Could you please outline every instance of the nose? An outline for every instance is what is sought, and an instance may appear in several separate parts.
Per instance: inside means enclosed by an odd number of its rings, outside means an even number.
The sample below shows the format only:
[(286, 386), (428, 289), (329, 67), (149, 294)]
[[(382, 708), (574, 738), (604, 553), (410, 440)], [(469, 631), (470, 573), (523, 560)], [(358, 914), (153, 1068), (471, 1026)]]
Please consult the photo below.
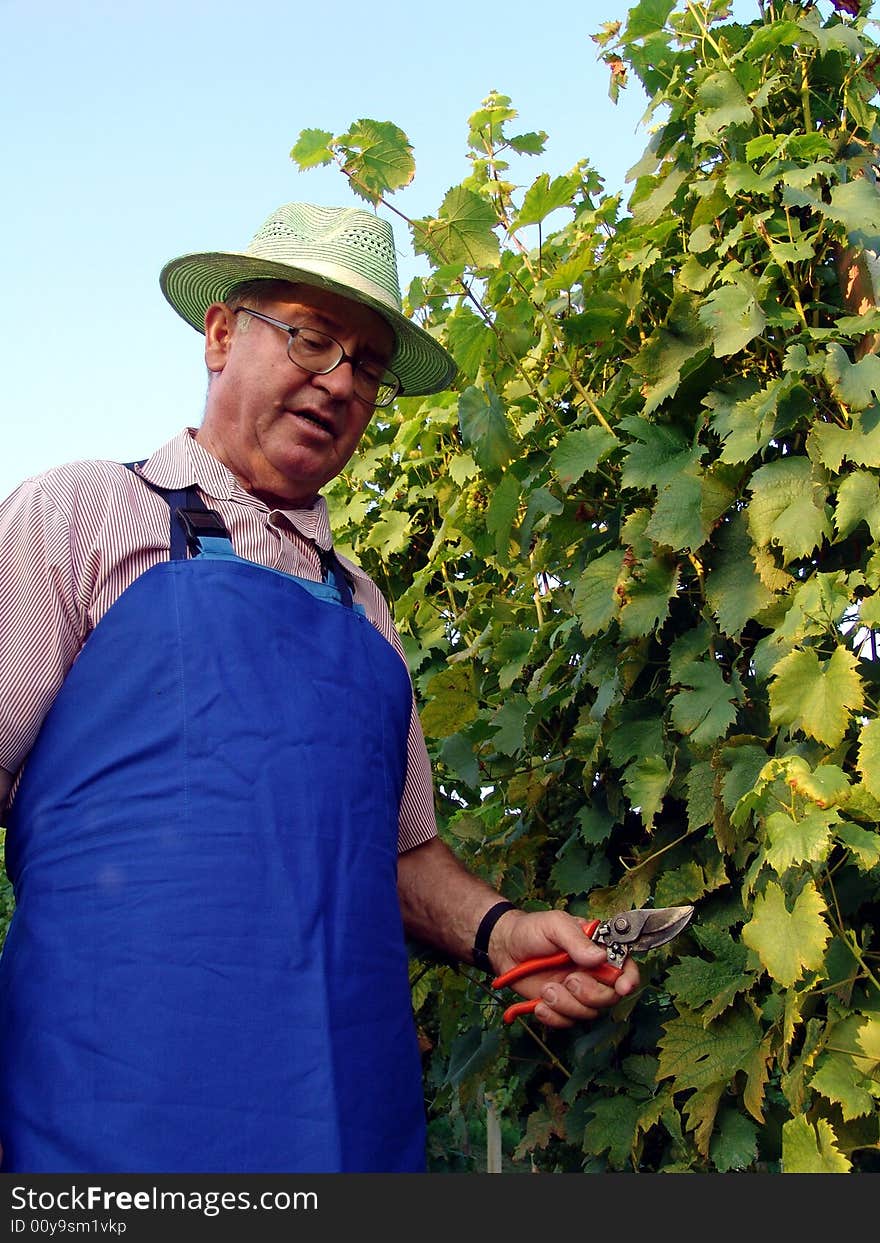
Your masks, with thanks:
[(346, 355), (333, 370), (322, 375), (314, 374), (313, 382), (324, 389), (330, 396), (339, 401), (345, 401), (350, 400), (354, 393), (353, 380), (353, 361)]

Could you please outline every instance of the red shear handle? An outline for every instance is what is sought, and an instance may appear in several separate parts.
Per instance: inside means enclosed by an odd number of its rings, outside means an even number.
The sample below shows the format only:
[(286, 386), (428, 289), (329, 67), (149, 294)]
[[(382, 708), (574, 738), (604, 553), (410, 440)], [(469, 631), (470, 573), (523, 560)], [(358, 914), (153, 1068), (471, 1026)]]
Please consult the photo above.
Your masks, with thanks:
[[(500, 988), (524, 977), (538, 972), (564, 966), (576, 966), (567, 952), (563, 951), (553, 955), (525, 960), (492, 981), (492, 988)], [(613, 988), (622, 971), (607, 961), (592, 968), (577, 968), (582, 972)], [(509, 1024), (518, 1016), (534, 1011), (540, 1000), (539, 998), (512, 1004), (504, 1013), (504, 1022)], [(599, 925), (600, 920), (593, 920), (581, 926), (585, 935), (591, 938)]]

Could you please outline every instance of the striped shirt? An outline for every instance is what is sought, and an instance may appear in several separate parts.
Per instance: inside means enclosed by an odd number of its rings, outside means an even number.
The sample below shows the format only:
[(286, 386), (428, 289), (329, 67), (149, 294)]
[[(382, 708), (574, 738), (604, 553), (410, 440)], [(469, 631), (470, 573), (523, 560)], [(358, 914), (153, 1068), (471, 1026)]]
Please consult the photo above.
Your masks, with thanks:
[[(150, 567), (169, 559), (169, 508), (164, 499), (117, 462), (83, 461), (51, 469), (22, 483), (0, 507), (0, 767), (16, 775), (27, 757), (44, 718), (88, 635), (123, 591)], [(194, 429), (186, 429), (158, 450), (142, 467), (144, 478), (165, 489), (197, 486), (207, 506), (221, 514), (238, 555), (273, 569), (317, 581), (323, 577), (319, 553), (333, 546), (326, 503), (322, 496), (306, 509), (274, 510), (242, 488), (231, 472), (194, 439)], [(436, 836), (431, 770), (414, 700), (408, 740), (408, 763), (399, 820), (399, 850), (407, 850)], [(386, 601), (362, 568), (344, 560), (353, 580), (353, 595), (375, 627), (405, 659)]]

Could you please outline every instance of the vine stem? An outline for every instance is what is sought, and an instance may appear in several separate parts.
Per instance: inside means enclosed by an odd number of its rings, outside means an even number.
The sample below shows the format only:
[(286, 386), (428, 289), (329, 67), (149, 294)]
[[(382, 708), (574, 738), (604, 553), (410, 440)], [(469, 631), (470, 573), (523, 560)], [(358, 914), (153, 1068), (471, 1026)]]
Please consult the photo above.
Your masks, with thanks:
[(566, 1076), (566, 1078), (571, 1078), (571, 1073), (548, 1047), (546, 1044), (525, 1020), (522, 1015), (518, 1016), (519, 1021), (531, 1037), (543, 1051), (554, 1066)]
[(622, 858), (620, 860), (628, 875), (630, 875), (674, 847), (687, 838), (697, 832), (697, 829), (705, 826), (697, 826), (688, 830), (670, 843), (644, 858), (638, 863), (632, 866), (627, 865)]
[(713, 48), (726, 67), (730, 68), (730, 63), (724, 53), (717, 41), (716, 41), (703, 17), (699, 11), (698, 6), (691, 1), (693, 0), (688, 0), (687, 7), (688, 11), (694, 19), (699, 27), (703, 37)]
[[(554, 1066), (568, 1078), (571, 1078), (571, 1073), (527, 1022), (522, 1015), (518, 1015), (518, 1020), (534, 1041), (542, 1050)], [(482, 990), (490, 997), (495, 1004), (501, 1005), (499, 998), (483, 980), (466, 973), (471, 980), (477, 983)]]

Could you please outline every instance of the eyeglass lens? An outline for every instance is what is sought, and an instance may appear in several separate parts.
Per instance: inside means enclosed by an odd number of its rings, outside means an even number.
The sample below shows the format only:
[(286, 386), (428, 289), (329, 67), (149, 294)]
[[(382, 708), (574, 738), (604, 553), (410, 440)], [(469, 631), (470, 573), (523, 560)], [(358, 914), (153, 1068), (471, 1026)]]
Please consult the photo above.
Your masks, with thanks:
[[(342, 347), (332, 338), (316, 330), (305, 328), (299, 328), (289, 336), (288, 353), (291, 361), (307, 370), (317, 373), (327, 373), (334, 369), (345, 356)], [(399, 383), (393, 373), (389, 373), (378, 363), (368, 360), (359, 360), (353, 367), (353, 387), (358, 396), (372, 404), (382, 406), (390, 403), (397, 394)]]

